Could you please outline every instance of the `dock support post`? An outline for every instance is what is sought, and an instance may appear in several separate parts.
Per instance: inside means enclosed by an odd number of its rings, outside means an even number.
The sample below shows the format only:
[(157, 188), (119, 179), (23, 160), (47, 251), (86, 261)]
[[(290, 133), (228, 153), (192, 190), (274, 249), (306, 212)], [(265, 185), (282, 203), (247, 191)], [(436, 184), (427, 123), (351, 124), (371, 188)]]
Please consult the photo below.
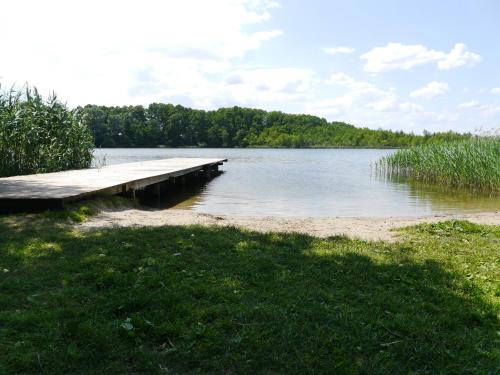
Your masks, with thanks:
[(211, 178), (212, 172), (210, 167), (206, 167), (204, 170), (204, 175), (207, 180), (209, 180)]
[(127, 191), (127, 195), (134, 200), (135, 200), (136, 196), (136, 191), (135, 189), (131, 189)]
[(126, 197), (131, 198), (135, 200), (136, 196), (136, 189), (127, 185), (128, 184), (124, 184), (123, 186), (122, 184), (122, 189), (121, 195), (125, 196)]

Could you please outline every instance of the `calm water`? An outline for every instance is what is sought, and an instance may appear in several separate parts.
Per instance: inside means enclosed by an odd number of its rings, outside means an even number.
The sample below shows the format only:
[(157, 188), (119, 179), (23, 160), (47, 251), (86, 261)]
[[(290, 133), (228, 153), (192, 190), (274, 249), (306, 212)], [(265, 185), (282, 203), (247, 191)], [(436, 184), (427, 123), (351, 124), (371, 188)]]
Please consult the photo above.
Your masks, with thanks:
[(373, 165), (380, 157), (395, 152), (390, 150), (312, 149), (99, 149), (95, 153), (97, 163), (113, 164), (174, 157), (212, 157), (225, 158), (229, 160), (221, 169), (224, 173), (191, 194), (174, 206), (206, 213), (257, 216), (341, 217), (356, 216), (369, 217), (414, 216), (451, 213), (469, 213), (500, 210), (500, 198), (482, 196), (411, 186), (407, 184), (387, 181), (374, 175)]

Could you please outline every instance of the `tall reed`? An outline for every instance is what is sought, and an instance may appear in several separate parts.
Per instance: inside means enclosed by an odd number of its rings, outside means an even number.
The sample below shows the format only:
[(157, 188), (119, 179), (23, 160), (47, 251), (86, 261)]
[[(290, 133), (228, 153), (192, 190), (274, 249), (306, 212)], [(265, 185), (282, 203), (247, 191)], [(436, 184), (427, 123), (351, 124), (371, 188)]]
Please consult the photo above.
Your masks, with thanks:
[(411, 180), (456, 187), (460, 187), (500, 192), (500, 137), (477, 137), (466, 140), (423, 145), (397, 151), (392, 155), (381, 158), (377, 164), (377, 170), (388, 177), (403, 177)]
[(70, 110), (58, 100), (55, 94), (50, 95), (47, 99), (43, 98), (36, 89), (26, 86), (22, 90), (11, 89), (4, 92), (0, 85), (0, 176), (8, 176), (26, 174), (51, 172), (71, 169), (86, 168), (90, 166), (92, 159), (92, 153), (94, 146), (91, 132), (86, 123), (82, 110)]

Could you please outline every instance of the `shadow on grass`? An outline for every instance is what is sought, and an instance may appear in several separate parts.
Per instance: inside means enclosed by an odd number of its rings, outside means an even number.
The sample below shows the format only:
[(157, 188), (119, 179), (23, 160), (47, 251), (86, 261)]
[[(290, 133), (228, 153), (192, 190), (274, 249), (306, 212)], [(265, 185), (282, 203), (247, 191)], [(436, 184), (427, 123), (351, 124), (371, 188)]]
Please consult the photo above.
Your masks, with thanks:
[(135, 373), (139, 372), (210, 373), (425, 373), (492, 373), (496, 370), (495, 331), (498, 327), (493, 306), (486, 301), (480, 289), (464, 276), (445, 268), (436, 260), (414, 258), (407, 245), (369, 243), (338, 238), (322, 240), (300, 235), (258, 234), (227, 228), (179, 227), (124, 229), (82, 233), (51, 227), (11, 231), (6, 221), (0, 221), (0, 341), (0, 373)]

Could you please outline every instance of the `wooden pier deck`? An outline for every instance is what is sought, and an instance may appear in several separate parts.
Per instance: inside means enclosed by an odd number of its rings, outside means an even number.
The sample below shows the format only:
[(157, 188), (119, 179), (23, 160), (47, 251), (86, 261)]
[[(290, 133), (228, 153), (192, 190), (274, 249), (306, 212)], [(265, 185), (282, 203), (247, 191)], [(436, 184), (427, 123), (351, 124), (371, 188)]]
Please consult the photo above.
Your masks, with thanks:
[(20, 208), (31, 209), (41, 208), (62, 207), (65, 203), (96, 195), (109, 195), (123, 193), (134, 195), (136, 190), (157, 186), (158, 192), (161, 183), (173, 178), (202, 173), (206, 176), (218, 169), (227, 159), (199, 158), (171, 158), (166, 159), (120, 164), (88, 169), (0, 178), (0, 210), (10, 210)]

